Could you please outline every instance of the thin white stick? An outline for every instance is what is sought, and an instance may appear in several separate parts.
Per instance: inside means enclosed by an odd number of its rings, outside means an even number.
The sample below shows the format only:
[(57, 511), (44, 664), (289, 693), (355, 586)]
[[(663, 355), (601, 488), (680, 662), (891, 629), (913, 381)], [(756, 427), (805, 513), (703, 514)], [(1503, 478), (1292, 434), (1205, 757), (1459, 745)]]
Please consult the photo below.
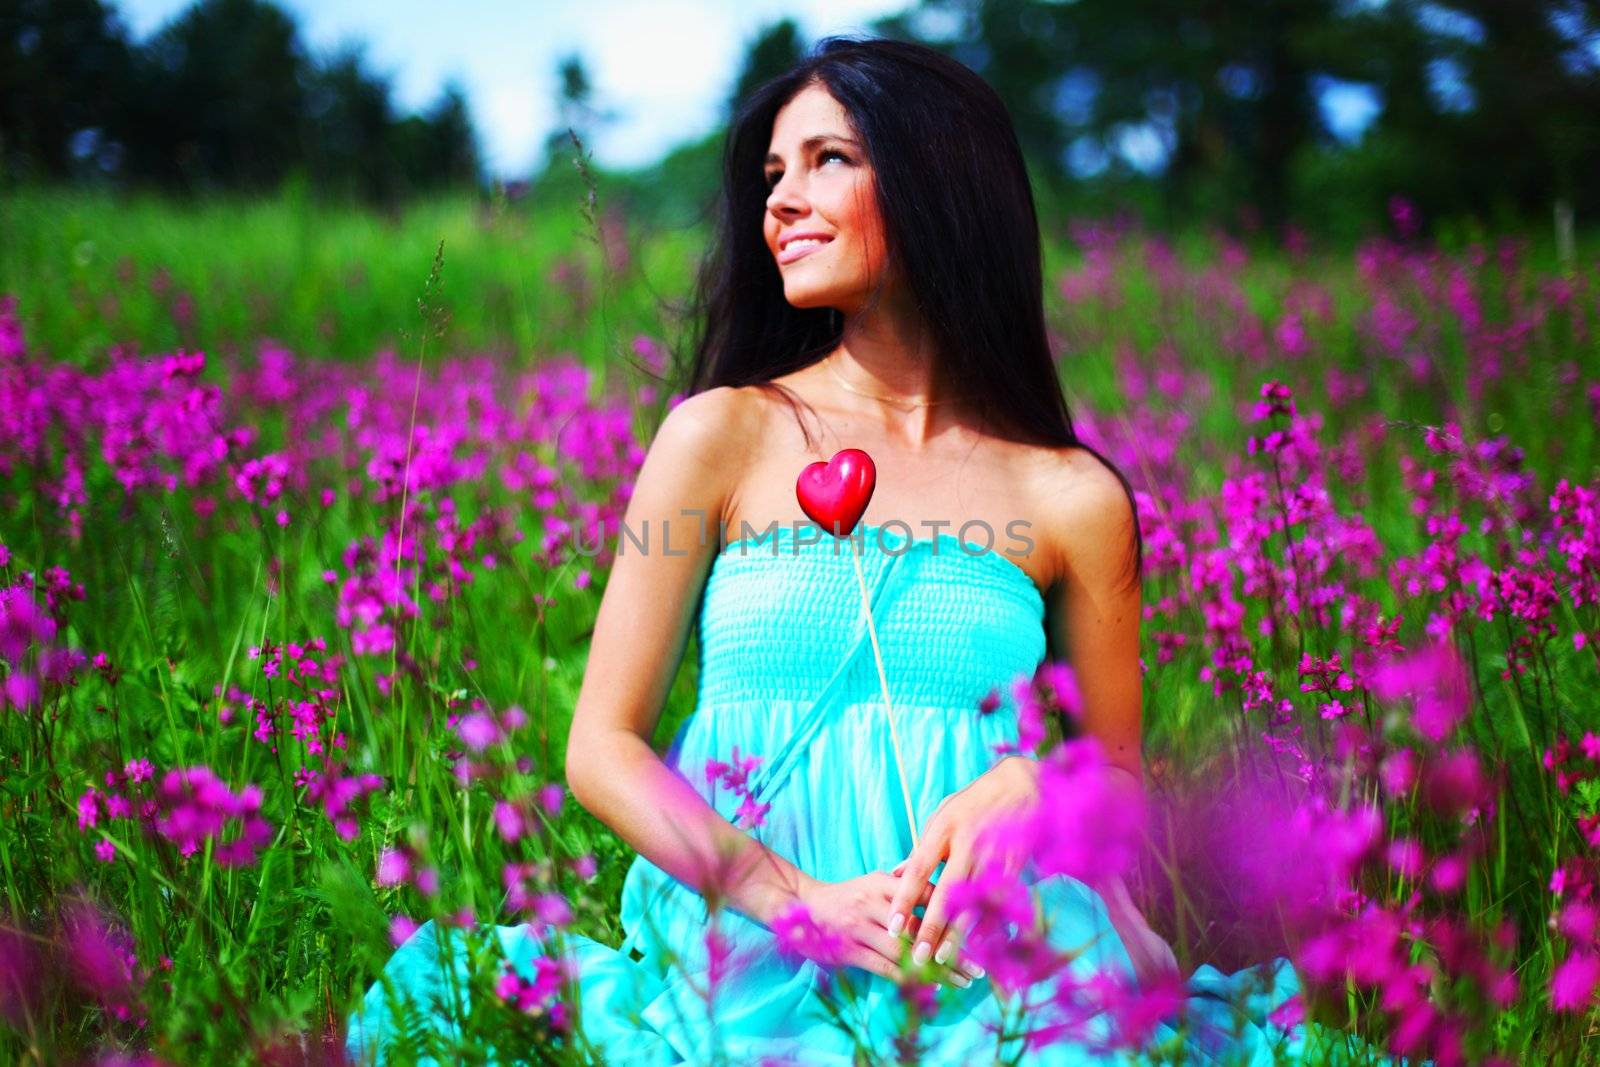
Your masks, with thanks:
[(870, 609), (870, 604), (860, 560), (852, 548), (850, 555), (854, 564), (875, 661), (890, 729), (893, 749), (914, 847), (918, 841), (917, 826), (906, 777), (895, 724), (895, 716), (892, 709), (883, 661)]

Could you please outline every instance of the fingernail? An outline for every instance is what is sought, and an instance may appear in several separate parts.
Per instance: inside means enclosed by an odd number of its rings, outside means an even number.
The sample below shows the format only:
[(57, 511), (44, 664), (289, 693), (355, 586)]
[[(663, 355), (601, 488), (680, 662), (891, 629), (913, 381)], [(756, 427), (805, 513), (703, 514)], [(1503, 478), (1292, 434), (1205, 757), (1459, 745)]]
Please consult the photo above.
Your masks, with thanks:
[(919, 965), (926, 963), (932, 951), (930, 944), (926, 941), (919, 941), (913, 951), (913, 961)]
[(951, 979), (955, 984), (962, 988), (966, 988), (970, 987), (971, 981), (963, 975), (958, 972), (952, 972)]
[(935, 957), (936, 962), (943, 965), (948, 959), (953, 949), (953, 943), (947, 939), (940, 946)]
[(983, 978), (986, 974), (986, 969), (980, 966), (978, 966), (973, 969), (973, 977), (978, 978)]
[(903, 913), (895, 912), (891, 917), (887, 926), (888, 932), (892, 935), (898, 935), (905, 922), (905, 917)]

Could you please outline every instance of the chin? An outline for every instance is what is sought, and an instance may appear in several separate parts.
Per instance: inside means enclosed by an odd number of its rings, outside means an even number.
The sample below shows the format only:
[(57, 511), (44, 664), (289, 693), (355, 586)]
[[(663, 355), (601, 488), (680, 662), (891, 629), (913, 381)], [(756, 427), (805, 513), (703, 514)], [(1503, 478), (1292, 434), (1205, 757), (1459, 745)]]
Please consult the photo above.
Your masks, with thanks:
[(798, 309), (813, 309), (826, 308), (834, 305), (835, 301), (831, 300), (828, 294), (807, 290), (792, 293), (786, 290), (785, 297), (789, 304)]
[(801, 285), (791, 285), (785, 287), (785, 298), (789, 304), (798, 309), (843, 309), (859, 305), (859, 294), (855, 297), (846, 292), (841, 292), (837, 286), (829, 286), (825, 288)]

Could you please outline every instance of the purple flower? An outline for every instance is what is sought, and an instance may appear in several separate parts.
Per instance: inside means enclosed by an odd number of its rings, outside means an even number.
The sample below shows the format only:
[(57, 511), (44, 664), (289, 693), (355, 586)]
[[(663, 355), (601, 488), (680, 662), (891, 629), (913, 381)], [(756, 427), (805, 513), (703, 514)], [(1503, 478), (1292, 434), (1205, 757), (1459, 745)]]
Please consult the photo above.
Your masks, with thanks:
[(508, 969), (496, 981), (495, 994), (515, 1009), (526, 1014), (545, 1018), (554, 1029), (565, 1032), (571, 1021), (567, 1006), (558, 1000), (563, 985), (572, 977), (574, 969), (569, 962), (541, 954), (533, 960), (535, 974), (532, 981), (513, 970)]
[(761, 763), (762, 757), (755, 755), (740, 756), (738, 747), (734, 746), (730, 763), (708, 758), (705, 765), (706, 782), (714, 786), (719, 782), (731, 790), (741, 801), (735, 813), (735, 820), (741, 828), (749, 829), (762, 825), (766, 814), (770, 809), (770, 804), (756, 803), (749, 785), (749, 776)]
[(1039, 877), (1064, 874), (1089, 883), (1124, 872), (1137, 856), (1142, 840), (1144, 809), (1141, 791), (1127, 776), (1113, 770), (1095, 738), (1087, 736), (1063, 742), (1039, 761), (1039, 803), (1020, 816), (997, 820), (986, 832), (998, 852), (1030, 856)]
[(1596, 990), (1600, 983), (1600, 956), (1591, 951), (1573, 951), (1553, 972), (1550, 983), (1550, 999), (1553, 1010), (1572, 1012), (1584, 1011), (1592, 1007)]
[(71, 974), (81, 988), (117, 1018), (129, 1019), (136, 1004), (139, 984), (131, 935), (87, 901), (75, 901), (67, 906), (63, 915), (63, 945)]
[(1021, 878), (1007, 876), (997, 865), (987, 865), (969, 879), (953, 879), (948, 889), (950, 916), (964, 924), (963, 953), (984, 969), (996, 987), (1009, 993), (1028, 988), (1058, 972), (1065, 962), (1043, 937), (1035, 935), (1037, 914), (1029, 887)]
[[(253, 865), (259, 850), (271, 840), (271, 825), (260, 814), (262, 797), (260, 788), (252, 784), (236, 795), (206, 766), (172, 769), (164, 776), (157, 790), (158, 813), (154, 827), (159, 834), (178, 845), (182, 856), (193, 855), (208, 839), (215, 842), (215, 857), (221, 866)], [(237, 832), (225, 841), (224, 834), (229, 828)]]
[(503, 736), (499, 725), (491, 714), (479, 710), (462, 717), (456, 725), (457, 732), (470, 750), (480, 752), (501, 740)]
[(385, 887), (403, 884), (410, 876), (411, 866), (409, 858), (406, 853), (400, 850), (387, 848), (380, 851), (375, 878), (377, 884)]
[(1435, 743), (1441, 742), (1466, 716), (1471, 699), (1465, 668), (1452, 645), (1446, 642), (1437, 642), (1415, 653), (1393, 658), (1378, 669), (1373, 681), (1373, 691), (1380, 699), (1392, 701), (1404, 697), (1410, 698), (1413, 706), (1412, 723), (1421, 735)]
[(100, 795), (94, 787), (90, 787), (86, 792), (81, 795), (77, 802), (78, 822), (78, 828), (82, 830), (94, 827), (98, 824), (100, 809)]
[(397, 915), (390, 921), (389, 930), (389, 936), (391, 944), (397, 947), (406, 942), (418, 930), (418, 924), (408, 916), (402, 915)]
[(41, 954), (34, 939), (24, 931), (13, 929), (8, 922), (0, 922), (0, 1016), (19, 1029), (23, 1027), (25, 1020), (33, 1011), (42, 989), (40, 979), (42, 968)]
[(565, 927), (573, 921), (574, 914), (570, 904), (560, 893), (546, 892), (534, 896), (532, 912), (539, 922), (555, 927)]
[(794, 900), (775, 916), (771, 926), (780, 955), (792, 962), (810, 961), (829, 969), (842, 966), (846, 957), (847, 947), (843, 937), (814, 918), (804, 904)]
[(516, 806), (505, 800), (498, 800), (493, 807), (493, 818), (501, 838), (508, 843), (518, 841), (523, 834), (525, 829), (522, 815)]
[(305, 773), (306, 799), (321, 806), (325, 815), (334, 826), (337, 834), (346, 841), (354, 841), (360, 832), (356, 816), (370, 795), (382, 787), (384, 780), (380, 775), (369, 773), (345, 776), (343, 763), (326, 761), (322, 771)]
[(0, 590), (0, 656), (14, 664), (19, 663), (30, 646), (36, 643), (43, 645), (54, 639), (57, 624), (50, 616), (39, 611), (30, 588), (20, 585)]
[(25, 671), (14, 671), (5, 680), (3, 688), (0, 693), (11, 706), (23, 711), (39, 703), (41, 693), (37, 677)]

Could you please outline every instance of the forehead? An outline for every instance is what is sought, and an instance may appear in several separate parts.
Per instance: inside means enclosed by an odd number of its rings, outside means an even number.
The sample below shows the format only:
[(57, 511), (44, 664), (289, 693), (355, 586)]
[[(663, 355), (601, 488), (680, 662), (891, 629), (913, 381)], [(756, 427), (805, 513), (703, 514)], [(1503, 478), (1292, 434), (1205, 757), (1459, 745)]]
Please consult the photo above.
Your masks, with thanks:
[(818, 136), (832, 136), (844, 139), (852, 138), (848, 115), (836, 99), (821, 86), (812, 85), (802, 90), (780, 109), (775, 117), (770, 144), (772, 150), (780, 153), (797, 149), (806, 139)]

